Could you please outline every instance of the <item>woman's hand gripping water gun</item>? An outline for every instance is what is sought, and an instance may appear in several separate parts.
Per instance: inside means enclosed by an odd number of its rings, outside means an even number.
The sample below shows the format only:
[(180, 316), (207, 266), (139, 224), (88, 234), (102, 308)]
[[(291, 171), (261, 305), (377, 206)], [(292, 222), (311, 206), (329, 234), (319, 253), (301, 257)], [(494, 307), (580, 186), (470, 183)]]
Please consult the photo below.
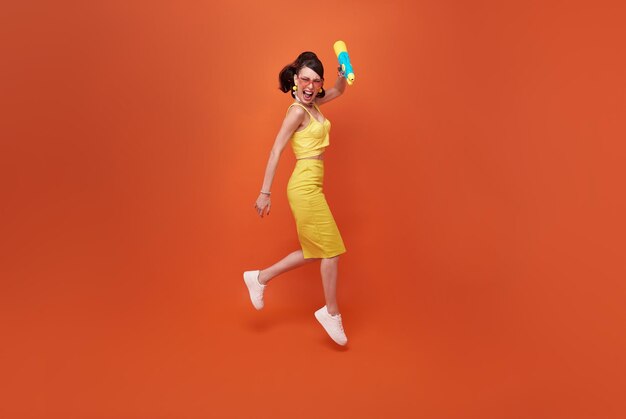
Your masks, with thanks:
[(351, 64), (346, 45), (344, 41), (339, 40), (334, 43), (334, 51), (337, 56), (339, 63), (339, 69), (347, 80), (348, 85), (352, 85), (354, 81), (355, 77), (354, 71)]

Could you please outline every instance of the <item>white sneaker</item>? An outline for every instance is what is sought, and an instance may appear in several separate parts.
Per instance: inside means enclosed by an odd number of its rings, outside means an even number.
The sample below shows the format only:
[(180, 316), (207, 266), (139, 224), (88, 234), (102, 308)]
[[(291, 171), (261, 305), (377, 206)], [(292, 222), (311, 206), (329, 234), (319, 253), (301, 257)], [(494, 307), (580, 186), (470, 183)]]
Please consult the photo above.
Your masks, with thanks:
[(338, 344), (343, 346), (347, 344), (347, 338), (344, 331), (342, 323), (341, 315), (339, 314), (333, 316), (328, 313), (326, 305), (315, 312), (315, 317), (324, 328), (330, 337)]
[(267, 285), (259, 284), (258, 278), (260, 273), (259, 269), (254, 271), (248, 271), (244, 272), (243, 277), (245, 283), (247, 287), (249, 292), (250, 298), (254, 307), (258, 310), (262, 309), (264, 305), (263, 296), (264, 289)]

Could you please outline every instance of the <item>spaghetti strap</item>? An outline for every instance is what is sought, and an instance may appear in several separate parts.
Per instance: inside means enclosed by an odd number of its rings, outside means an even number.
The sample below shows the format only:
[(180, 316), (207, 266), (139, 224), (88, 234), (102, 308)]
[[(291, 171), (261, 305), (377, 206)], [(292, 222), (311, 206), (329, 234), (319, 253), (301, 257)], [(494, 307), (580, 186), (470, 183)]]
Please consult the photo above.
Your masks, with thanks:
[[(293, 102), (288, 108), (288, 110), (294, 105), (300, 106), (302, 108), (307, 112), (312, 119), (320, 123), (324, 123), (322, 122), (321, 122), (315, 117), (312, 114), (303, 104), (297, 102)], [(317, 110), (319, 114), (323, 117), (324, 117), (324, 122), (326, 119), (322, 113), (317, 105), (318, 104), (313, 103), (313, 105)]]
[(302, 108), (308, 113), (311, 118), (315, 118), (313, 116), (307, 108), (306, 110), (306, 107), (300, 103), (296, 102), (293, 102), (289, 107), (288, 109), (292, 107), (294, 105), (300, 106)]
[[(319, 108), (319, 106), (315, 103), (313, 103), (314, 106), (317, 110), (320, 115), (320, 116), (324, 118), (324, 122), (327, 121), (326, 120), (326, 118), (323, 114)], [(315, 119), (319, 122), (319, 120), (317, 120), (317, 118)], [(323, 123), (323, 122), (321, 122), (319, 123)]]
[[(307, 157), (316, 156), (322, 153), (329, 144), (330, 121), (326, 118), (321, 122), (312, 114), (311, 110), (307, 109), (304, 105), (298, 102), (293, 102), (288, 106), (287, 114), (293, 105), (302, 107), (309, 115), (309, 120), (305, 127), (298, 131), (294, 131), (290, 139), (296, 159)], [(306, 119), (305, 115), (301, 115), (302, 118)]]

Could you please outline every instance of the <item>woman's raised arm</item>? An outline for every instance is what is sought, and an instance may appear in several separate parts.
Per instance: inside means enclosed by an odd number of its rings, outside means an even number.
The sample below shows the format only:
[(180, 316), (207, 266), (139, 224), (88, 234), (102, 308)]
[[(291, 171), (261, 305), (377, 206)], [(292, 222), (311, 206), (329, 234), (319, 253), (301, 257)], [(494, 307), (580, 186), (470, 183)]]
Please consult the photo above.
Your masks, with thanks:
[(345, 90), (347, 85), (347, 81), (342, 72), (338, 72), (338, 77), (333, 87), (327, 90), (325, 96), (321, 98), (316, 99), (316, 104), (321, 105), (330, 101), (342, 95)]

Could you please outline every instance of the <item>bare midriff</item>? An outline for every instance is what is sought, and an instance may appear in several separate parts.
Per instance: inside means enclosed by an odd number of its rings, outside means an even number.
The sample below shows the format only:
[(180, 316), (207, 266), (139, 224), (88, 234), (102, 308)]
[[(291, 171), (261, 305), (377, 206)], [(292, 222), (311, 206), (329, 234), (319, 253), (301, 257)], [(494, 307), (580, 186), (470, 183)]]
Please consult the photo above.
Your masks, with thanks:
[(296, 159), (297, 160), (312, 159), (323, 160), (323, 152), (322, 154), (314, 156), (307, 157)]

